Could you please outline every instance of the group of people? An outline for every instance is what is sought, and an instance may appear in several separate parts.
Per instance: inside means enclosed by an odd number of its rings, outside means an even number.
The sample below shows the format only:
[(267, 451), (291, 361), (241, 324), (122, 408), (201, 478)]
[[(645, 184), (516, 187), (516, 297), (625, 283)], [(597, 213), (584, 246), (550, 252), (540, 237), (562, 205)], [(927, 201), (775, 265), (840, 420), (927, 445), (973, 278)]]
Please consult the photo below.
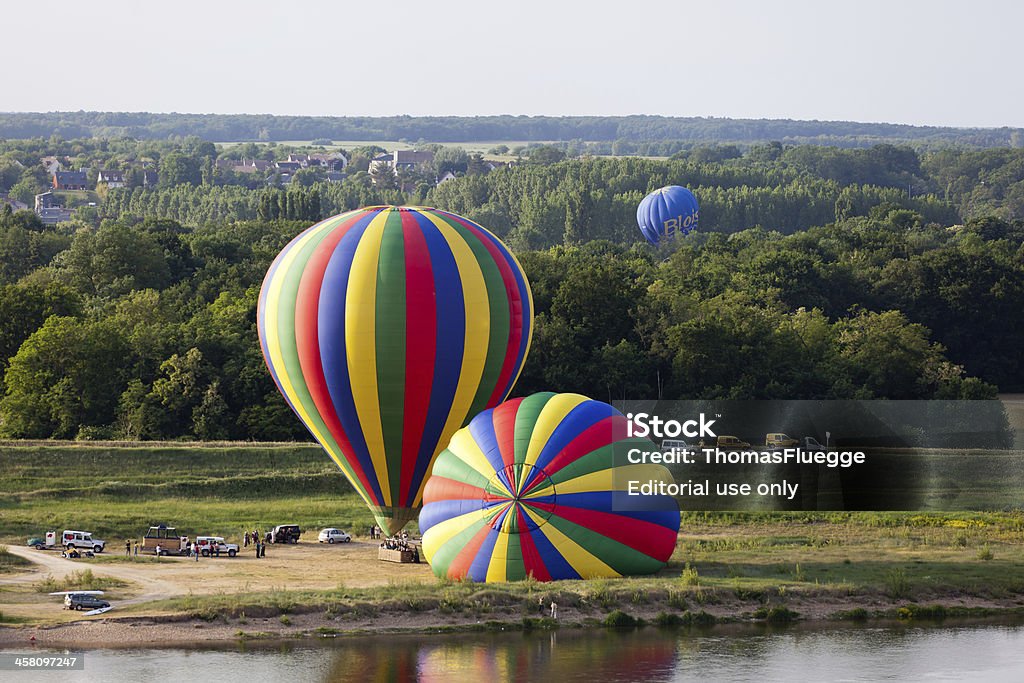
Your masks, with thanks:
[(272, 542), (272, 532), (268, 531), (263, 535), (261, 544), (261, 536), (257, 529), (252, 531), (244, 533), (244, 543), (243, 547), (247, 547), (251, 544), (264, 545)]
[(420, 559), (418, 546), (414, 544), (409, 543), (408, 538), (408, 533), (403, 531), (401, 535), (394, 537), (384, 539), (380, 545), (380, 548), (388, 550), (408, 551), (413, 554), (412, 561), (419, 564)]
[(139, 553), (139, 541), (125, 540), (125, 552), (126, 556), (131, 556), (133, 555), (137, 557)]
[(377, 525), (370, 526), (369, 532), (371, 539), (378, 539), (383, 538), (383, 532), (381, 528)]

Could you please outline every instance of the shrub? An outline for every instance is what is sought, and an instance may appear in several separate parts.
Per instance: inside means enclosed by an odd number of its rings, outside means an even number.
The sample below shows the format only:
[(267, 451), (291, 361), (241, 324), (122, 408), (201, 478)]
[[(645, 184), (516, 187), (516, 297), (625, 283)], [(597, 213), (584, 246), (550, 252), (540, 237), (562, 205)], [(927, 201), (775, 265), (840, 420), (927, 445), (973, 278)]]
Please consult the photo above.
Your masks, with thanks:
[(602, 622), (603, 626), (614, 628), (635, 628), (643, 623), (636, 618), (620, 610), (615, 610), (607, 615)]
[(769, 607), (761, 607), (753, 613), (754, 619), (764, 620), (770, 623), (788, 623), (796, 620), (799, 616), (797, 612), (791, 610), (784, 606)]
[(902, 568), (894, 568), (888, 572), (885, 578), (885, 582), (886, 594), (893, 599), (899, 599), (909, 597), (911, 591), (910, 582)]
[(987, 544), (981, 547), (976, 556), (978, 560), (985, 561), (989, 561), (994, 559), (994, 554)]
[(683, 619), (679, 615), (663, 612), (659, 612), (654, 619), (654, 623), (659, 627), (671, 627), (678, 626), (683, 624)]
[(681, 574), (681, 580), (684, 585), (691, 586), (700, 586), (700, 580), (698, 570), (687, 562)]

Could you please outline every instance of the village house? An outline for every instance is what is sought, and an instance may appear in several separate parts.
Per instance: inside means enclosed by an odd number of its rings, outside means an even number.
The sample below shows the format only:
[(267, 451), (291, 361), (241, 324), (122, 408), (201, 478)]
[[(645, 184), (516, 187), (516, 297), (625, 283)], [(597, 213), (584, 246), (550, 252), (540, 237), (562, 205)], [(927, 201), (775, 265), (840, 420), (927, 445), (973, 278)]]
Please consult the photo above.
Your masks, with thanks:
[(100, 170), (97, 177), (97, 185), (104, 184), (111, 189), (122, 188), (126, 186), (126, 183), (122, 173), (119, 171)]
[(77, 171), (59, 171), (54, 173), (52, 177), (52, 185), (54, 189), (61, 190), (85, 190), (87, 186), (87, 176), (84, 169)]
[(46, 170), (48, 175), (52, 177), (56, 172), (64, 170), (63, 162), (67, 162), (67, 158), (62, 159), (56, 156), (46, 156), (41, 158), (40, 162)]

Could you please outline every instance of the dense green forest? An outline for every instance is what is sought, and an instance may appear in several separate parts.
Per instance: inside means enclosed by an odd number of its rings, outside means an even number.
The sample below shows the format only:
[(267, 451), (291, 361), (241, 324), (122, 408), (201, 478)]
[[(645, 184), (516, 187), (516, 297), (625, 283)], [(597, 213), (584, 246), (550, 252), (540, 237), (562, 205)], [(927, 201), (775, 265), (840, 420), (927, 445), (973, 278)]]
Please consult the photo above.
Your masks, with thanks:
[[(194, 135), (215, 142), (238, 141), (281, 141), (327, 139), (354, 141), (402, 140), (435, 142), (512, 141), (580, 141), (605, 144), (590, 150), (602, 154), (663, 154), (657, 148), (671, 154), (693, 144), (726, 143), (747, 144), (772, 141), (863, 147), (883, 142), (900, 142), (921, 145), (961, 145), (981, 147), (1024, 146), (1024, 130), (1012, 128), (956, 128), (880, 123), (650, 116), (642, 115), (609, 117), (593, 116), (554, 117), (538, 116), (415, 117), (411, 116), (369, 117), (281, 116), (242, 114), (200, 114), (82, 111), (38, 113), (0, 113), (0, 138), (48, 137), (53, 134), (68, 138), (106, 138), (127, 137), (156, 140)], [(618, 143), (620, 148), (612, 150), (611, 143)]]
[[(532, 284), (537, 313), (534, 344), (515, 394), (540, 390), (577, 391), (598, 398), (983, 398), (1024, 389), (1024, 149), (918, 151), (886, 144), (864, 149), (766, 144), (740, 150), (720, 146), (696, 148), (670, 159), (568, 157), (559, 149), (541, 146), (515, 166), (487, 172), (455, 154), (458, 177), (436, 187), (425, 172), (402, 183), (354, 169), (342, 183), (313, 178), (279, 187), (219, 175), (215, 161), (224, 153), (205, 141), (65, 140), (55, 138), (0, 142), (0, 191), (41, 183), (39, 156), (64, 155), (83, 165), (130, 168), (146, 159), (162, 172), (158, 186), (105, 190), (95, 206), (80, 205), (73, 222), (46, 228), (31, 211), (0, 211), (0, 435), (17, 437), (106, 438), (290, 439), (303, 436), (264, 368), (254, 328), (259, 285), (271, 260), (292, 237), (316, 220), (344, 210), (377, 203), (429, 203), (477, 219), (513, 246)], [(702, 203), (700, 231), (657, 250), (643, 243), (635, 226), (635, 207), (644, 193), (669, 182), (692, 187)], [(280, 159), (291, 148), (256, 144), (249, 151)], [(373, 150), (347, 150), (353, 167)]]

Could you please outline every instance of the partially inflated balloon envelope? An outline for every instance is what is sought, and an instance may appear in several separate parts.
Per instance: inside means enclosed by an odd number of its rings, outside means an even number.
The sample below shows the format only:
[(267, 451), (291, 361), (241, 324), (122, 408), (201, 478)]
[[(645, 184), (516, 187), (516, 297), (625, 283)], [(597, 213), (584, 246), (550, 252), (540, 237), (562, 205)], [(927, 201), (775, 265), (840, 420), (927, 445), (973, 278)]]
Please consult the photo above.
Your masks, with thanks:
[(275, 259), (264, 280), (259, 300), (258, 331), (266, 363), (285, 399), (370, 507), (382, 529), (393, 535), (416, 516), (422, 499), (423, 485), (435, 456), (473, 415), (506, 399), (518, 377), (530, 345), (534, 307), (525, 274), (505, 245), (483, 227), (454, 214), (429, 208), (380, 206), (352, 211), (318, 223), (296, 237)]
[(686, 235), (697, 227), (699, 215), (699, 206), (696, 198), (691, 191), (680, 186), (665, 186), (650, 193), (640, 203), (637, 210), (637, 221), (643, 235), (654, 246), (662, 240), (679, 235)]
[(634, 496), (628, 494), (628, 480), (672, 482), (671, 474), (662, 465), (630, 464), (623, 456), (633, 446), (649, 452), (657, 449), (648, 439), (626, 438), (626, 420), (613, 406), (575, 394), (540, 393), (508, 401), (475, 417), (467, 427), (457, 432), (435, 463), (424, 493), (424, 504), (419, 521), (425, 555), (437, 576), (492, 582), (519, 580), (531, 576), (538, 580), (608, 577), (654, 573), (663, 567), (675, 548), (680, 522), (678, 504), (668, 495)]

